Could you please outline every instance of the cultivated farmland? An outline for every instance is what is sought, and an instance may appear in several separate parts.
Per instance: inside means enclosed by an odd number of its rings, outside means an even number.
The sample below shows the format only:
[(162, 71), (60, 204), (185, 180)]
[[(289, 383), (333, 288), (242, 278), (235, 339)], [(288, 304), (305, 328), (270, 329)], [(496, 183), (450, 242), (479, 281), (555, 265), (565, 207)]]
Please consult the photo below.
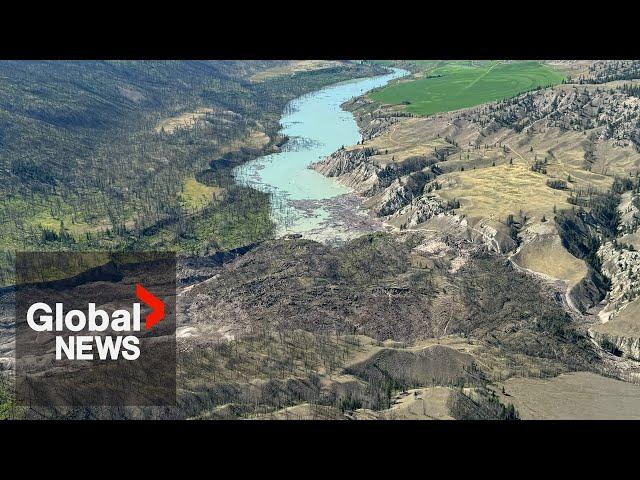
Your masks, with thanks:
[(427, 70), (414, 75), (413, 79), (399, 82), (390, 85), (371, 94), (371, 99), (384, 104), (405, 105), (405, 111), (420, 115), (429, 115), (435, 113), (461, 109), (484, 103), (508, 98), (523, 92), (560, 83), (563, 78), (562, 74), (548, 66), (534, 61), (525, 62), (485, 62), (481, 64), (466, 62), (448, 62), (441, 64), (425, 63)]

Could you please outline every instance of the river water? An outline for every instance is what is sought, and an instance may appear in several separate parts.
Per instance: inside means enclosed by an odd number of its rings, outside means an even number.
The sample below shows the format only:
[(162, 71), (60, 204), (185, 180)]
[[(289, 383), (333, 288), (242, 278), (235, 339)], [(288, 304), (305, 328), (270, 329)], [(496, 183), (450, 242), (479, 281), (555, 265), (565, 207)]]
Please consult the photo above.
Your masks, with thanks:
[(238, 182), (272, 194), (272, 217), (276, 225), (276, 236), (300, 232), (305, 237), (323, 241), (342, 240), (380, 228), (379, 223), (360, 209), (358, 198), (347, 188), (309, 168), (309, 165), (329, 155), (341, 147), (356, 144), (361, 138), (356, 122), (351, 113), (341, 109), (341, 104), (372, 89), (383, 86), (393, 79), (408, 74), (405, 70), (393, 69), (392, 73), (380, 76), (352, 80), (335, 84), (294, 99), (288, 104), (281, 121), (281, 133), (290, 138), (280, 152), (257, 158), (236, 168), (234, 174)]

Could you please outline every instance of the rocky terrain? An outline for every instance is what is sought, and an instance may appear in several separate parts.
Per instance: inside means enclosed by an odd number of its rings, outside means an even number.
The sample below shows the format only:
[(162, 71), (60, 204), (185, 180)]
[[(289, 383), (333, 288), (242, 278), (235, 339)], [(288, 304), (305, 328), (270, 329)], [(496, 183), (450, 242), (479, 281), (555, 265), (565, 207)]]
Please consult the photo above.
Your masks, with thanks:
[[(396, 391), (444, 387), (437, 396), (449, 406), (443, 411), (454, 418), (501, 418), (508, 415), (508, 402), (495, 402), (487, 388), (490, 383), (517, 375), (544, 377), (572, 371), (610, 372), (586, 334), (586, 325), (568, 313), (561, 284), (556, 287), (526, 272), (520, 272), (510, 262), (469, 239), (449, 237), (446, 242), (437, 234), (422, 232), (367, 235), (335, 248), (299, 238), (266, 242), (221, 267), (207, 280), (185, 287), (179, 295), (178, 336), (182, 409), (190, 416), (213, 418), (260, 415), (274, 418), (303, 416), (371, 418), (394, 416), (398, 412), (376, 413), (397, 406)], [(414, 398), (433, 395), (433, 390), (419, 392)]]
[(607, 294), (606, 305), (599, 313), (602, 324), (594, 326), (588, 333), (605, 348), (619, 356), (623, 355), (636, 360), (640, 360), (640, 314), (638, 298), (640, 294), (640, 253), (636, 248), (634, 243), (640, 217), (637, 192), (628, 192), (623, 195), (618, 208), (620, 220), (618, 225), (616, 238), (605, 243), (598, 249), (597, 254), (602, 266), (602, 272), (610, 281), (610, 288)]
[[(588, 326), (589, 336), (609, 355), (640, 360), (640, 319), (637, 301), (640, 258), (635, 247), (639, 221), (637, 192), (640, 167), (640, 103), (634, 89), (639, 62), (587, 62), (563, 66), (579, 81), (530, 92), (503, 101), (425, 118), (408, 115), (395, 106), (379, 105), (363, 96), (345, 105), (357, 117), (364, 139), (360, 144), (340, 150), (312, 167), (355, 189), (363, 198), (363, 204), (396, 230), (440, 232), (444, 241), (463, 237), (486, 250), (509, 256), (515, 268), (566, 289), (565, 307), (579, 324)], [(628, 362), (613, 363), (613, 368), (628, 381)]]

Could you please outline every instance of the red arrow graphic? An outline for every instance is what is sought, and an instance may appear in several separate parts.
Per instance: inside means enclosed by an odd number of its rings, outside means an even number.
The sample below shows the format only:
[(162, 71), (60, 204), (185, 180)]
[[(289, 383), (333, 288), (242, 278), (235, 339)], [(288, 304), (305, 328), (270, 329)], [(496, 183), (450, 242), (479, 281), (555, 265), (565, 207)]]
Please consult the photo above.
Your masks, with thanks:
[(149, 329), (162, 320), (165, 314), (165, 309), (164, 302), (150, 292), (141, 285), (136, 283), (136, 296), (144, 303), (153, 310), (146, 316), (145, 323), (145, 328)]

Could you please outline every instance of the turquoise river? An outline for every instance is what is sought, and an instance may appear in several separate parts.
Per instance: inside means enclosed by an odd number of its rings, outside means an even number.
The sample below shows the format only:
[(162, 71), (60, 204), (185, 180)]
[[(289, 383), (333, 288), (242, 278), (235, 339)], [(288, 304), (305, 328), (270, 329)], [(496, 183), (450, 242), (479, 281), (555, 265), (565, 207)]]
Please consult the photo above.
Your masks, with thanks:
[(380, 76), (356, 79), (332, 85), (292, 100), (288, 105), (281, 120), (281, 133), (290, 138), (280, 152), (261, 157), (242, 165), (235, 170), (236, 179), (241, 183), (272, 194), (272, 217), (277, 227), (276, 236), (299, 232), (306, 237), (327, 241), (345, 239), (366, 231), (376, 229), (375, 221), (359, 210), (359, 202), (349, 189), (309, 168), (310, 164), (318, 161), (344, 146), (356, 144), (361, 138), (356, 122), (351, 113), (341, 109), (341, 104), (372, 89), (383, 86), (392, 80), (407, 74), (405, 70), (393, 69), (392, 73)]

